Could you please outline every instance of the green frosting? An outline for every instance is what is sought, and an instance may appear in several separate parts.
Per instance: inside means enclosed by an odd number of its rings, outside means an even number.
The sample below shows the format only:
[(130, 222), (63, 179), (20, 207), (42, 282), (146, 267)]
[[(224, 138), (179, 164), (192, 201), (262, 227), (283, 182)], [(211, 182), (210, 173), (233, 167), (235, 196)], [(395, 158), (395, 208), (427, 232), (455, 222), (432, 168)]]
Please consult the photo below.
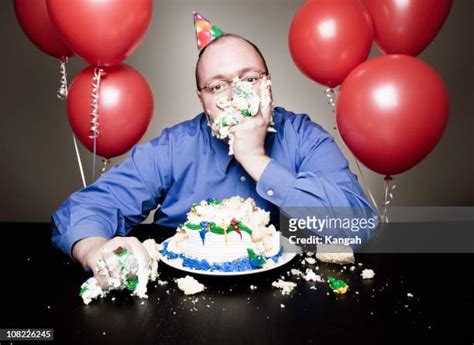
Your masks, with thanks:
[(207, 200), (209, 206), (210, 205), (216, 205), (221, 204), (221, 201), (216, 198), (212, 197)]
[[(217, 234), (223, 234), (232, 232), (234, 229), (232, 225), (228, 225), (225, 233), (224, 228), (218, 226), (213, 222), (209, 222), (208, 224), (210, 231), (211, 232)], [(188, 222), (184, 224), (185, 227), (191, 230), (201, 230), (202, 226), (198, 224), (193, 224)], [(238, 224), (238, 229), (247, 233), (252, 236), (252, 230), (243, 224), (239, 221)]]
[(344, 288), (348, 286), (344, 281), (336, 279), (332, 277), (328, 277), (327, 280), (327, 281), (330, 287), (333, 291), (338, 290)]
[(242, 115), (247, 117), (252, 115), (251, 114), (251, 113), (249, 109), (248, 108), (241, 111), (241, 113)]
[(265, 258), (261, 255), (257, 255), (251, 248), (248, 248), (247, 251), (249, 258), (249, 260), (252, 266), (258, 268), (262, 267), (266, 262)]
[(139, 281), (138, 276), (132, 273), (129, 273), (127, 276), (125, 281), (126, 287), (128, 290), (133, 291), (135, 290), (137, 286)]
[(79, 294), (81, 297), (86, 291), (87, 293), (88, 289), (87, 285), (82, 285), (84, 286), (81, 286)]

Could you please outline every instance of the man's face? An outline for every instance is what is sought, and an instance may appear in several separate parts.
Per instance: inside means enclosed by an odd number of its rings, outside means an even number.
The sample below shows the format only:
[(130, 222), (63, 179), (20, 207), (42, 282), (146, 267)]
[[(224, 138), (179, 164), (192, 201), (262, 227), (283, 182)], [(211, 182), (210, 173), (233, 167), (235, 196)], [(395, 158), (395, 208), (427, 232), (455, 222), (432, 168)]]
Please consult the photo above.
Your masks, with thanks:
[[(265, 73), (265, 68), (264, 63), (256, 50), (248, 43), (241, 39), (233, 37), (227, 37), (208, 47), (202, 56), (198, 67), (199, 81), (199, 86), (201, 89), (207, 86), (219, 85), (220, 80), (231, 82), (233, 78), (237, 77), (241, 78), (250, 72), (254, 72)], [(225, 97), (232, 98), (232, 87), (228, 87), (226, 90), (216, 93), (207, 88), (197, 92), (206, 115), (212, 119), (215, 119), (220, 110), (216, 105), (217, 98)], [(255, 90), (260, 98), (260, 90), (257, 86)]]

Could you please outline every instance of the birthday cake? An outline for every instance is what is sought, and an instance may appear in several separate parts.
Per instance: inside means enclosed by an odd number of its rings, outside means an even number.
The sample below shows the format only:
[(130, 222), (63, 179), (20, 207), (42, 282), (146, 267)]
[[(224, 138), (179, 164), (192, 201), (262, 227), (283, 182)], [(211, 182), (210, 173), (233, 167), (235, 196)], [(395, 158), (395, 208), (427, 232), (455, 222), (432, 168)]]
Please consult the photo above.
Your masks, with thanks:
[(276, 264), (281, 257), (280, 234), (270, 222), (270, 213), (256, 206), (255, 201), (251, 198), (244, 199), (238, 195), (225, 199), (219, 200), (211, 198), (192, 205), (191, 211), (187, 215), (187, 220), (177, 228), (176, 234), (164, 242), (161, 254), (167, 259), (185, 267), (196, 270), (229, 272), (236, 271), (248, 271), (268, 267)]

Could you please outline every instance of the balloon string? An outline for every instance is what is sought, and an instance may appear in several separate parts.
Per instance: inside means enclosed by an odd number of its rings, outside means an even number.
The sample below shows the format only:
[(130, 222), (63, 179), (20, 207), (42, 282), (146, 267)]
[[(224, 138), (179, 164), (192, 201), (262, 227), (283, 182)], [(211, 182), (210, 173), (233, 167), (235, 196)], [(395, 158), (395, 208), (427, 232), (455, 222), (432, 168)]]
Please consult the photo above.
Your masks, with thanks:
[[(339, 131), (337, 130), (336, 121), (336, 108), (335, 110), (337, 95), (337, 90), (334, 88), (325, 88), (325, 94), (328, 100), (328, 103), (331, 107), (332, 112), (334, 116), (333, 117), (334, 125), (333, 129), (338, 136), (340, 140), (349, 152), (351, 152), (340, 135)], [(364, 189), (367, 193), (375, 208), (380, 220), (381, 216), (379, 207), (371, 190), (359, 163), (357, 158), (353, 154), (353, 158), (362, 180), (362, 184)]]
[(396, 188), (395, 179), (387, 174), (384, 179), (384, 197), (383, 210), (383, 214), (382, 221), (386, 223), (389, 223), (388, 214), (388, 207), (391, 202), (393, 199), (393, 193), (392, 193)]
[(81, 159), (78, 147), (76, 137), (75, 139), (74, 133), (72, 136), (75, 149), (76, 155), (78, 162), (79, 167), (82, 181), (84, 189), (87, 186), (84, 173)]
[[(68, 93), (68, 87), (67, 76), (66, 65), (68, 62), (68, 57), (64, 57), (60, 59), (60, 64), (59, 71), (61, 76), (60, 79), (60, 85), (57, 92), (57, 97), (63, 101), (67, 99)], [(73, 132), (72, 135), (76, 156), (81, 176), (82, 183), (84, 188), (87, 186), (84, 173), (83, 168), (82, 162), (76, 139)]]
[(91, 106), (91, 114), (90, 112), (91, 119), (90, 121), (91, 125), (90, 130), (93, 134), (88, 137), (93, 139), (93, 149), (92, 172), (92, 180), (95, 180), (96, 161), (97, 145), (97, 138), (99, 135), (99, 92), (101, 77), (104, 73), (104, 70), (98, 67), (94, 68), (94, 74), (92, 84), (92, 90), (91, 95), (92, 99)]
[(103, 165), (103, 166), (101, 170), (101, 176), (105, 173), (107, 169), (110, 164), (110, 160), (105, 158), (102, 159)]

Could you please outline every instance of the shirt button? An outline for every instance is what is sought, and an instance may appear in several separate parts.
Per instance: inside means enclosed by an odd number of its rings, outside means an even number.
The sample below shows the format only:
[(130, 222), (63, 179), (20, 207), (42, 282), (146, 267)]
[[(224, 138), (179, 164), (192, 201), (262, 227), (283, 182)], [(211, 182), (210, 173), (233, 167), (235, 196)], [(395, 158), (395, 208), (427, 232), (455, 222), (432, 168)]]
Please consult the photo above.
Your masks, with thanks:
[(271, 189), (270, 188), (267, 192), (268, 197), (269, 196), (273, 196), (274, 195), (274, 191)]
[(240, 181), (245, 182), (246, 181), (246, 177), (245, 176), (241, 176), (240, 179)]

